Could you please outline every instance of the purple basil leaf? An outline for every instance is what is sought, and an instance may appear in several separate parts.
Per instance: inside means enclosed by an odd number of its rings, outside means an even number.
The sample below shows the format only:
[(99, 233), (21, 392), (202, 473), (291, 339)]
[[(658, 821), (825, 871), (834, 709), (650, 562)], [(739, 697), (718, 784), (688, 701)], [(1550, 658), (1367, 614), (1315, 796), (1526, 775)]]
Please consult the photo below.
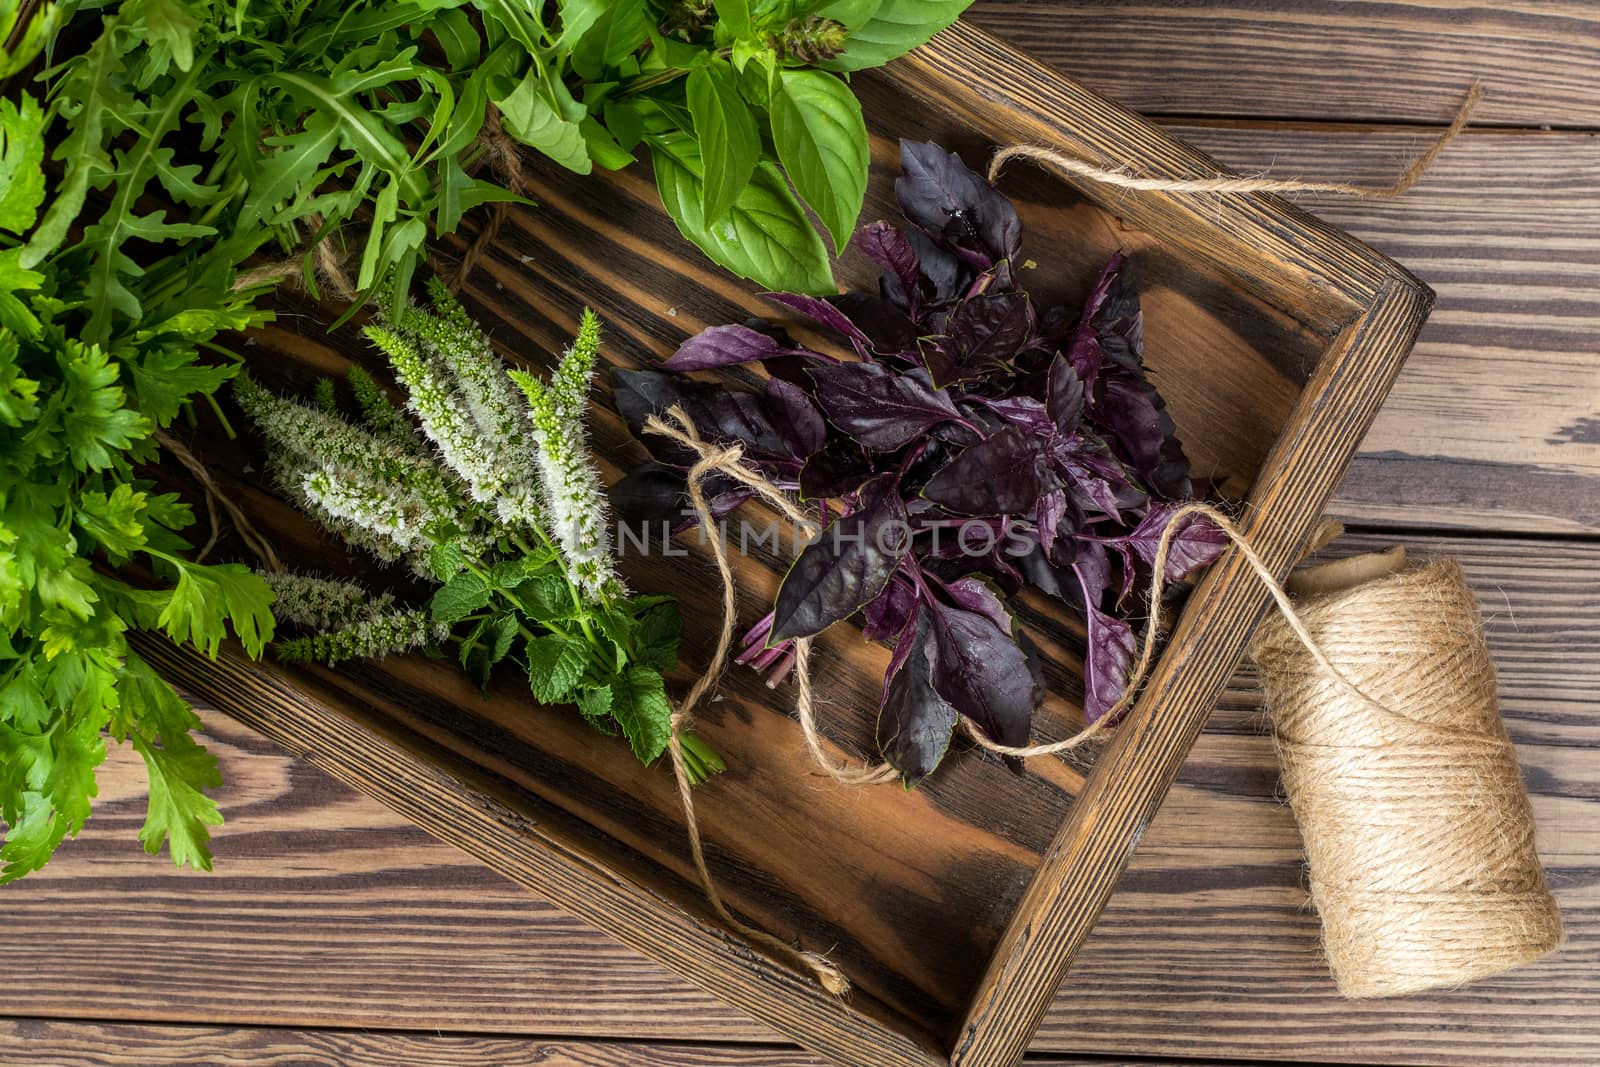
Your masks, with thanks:
[[(1228, 545), (1228, 538), (1221, 528), (1204, 516), (1192, 515), (1180, 520), (1170, 542), (1164, 577), (1169, 580), (1182, 580), (1197, 570), (1214, 562)], [(1137, 527), (1122, 540), (1148, 564), (1153, 566), (1161, 537), (1178, 505), (1157, 503), (1152, 505)]]
[(1055, 426), (1047, 412), (1046, 405), (1033, 397), (1021, 395), (990, 400), (984, 398), (983, 403), (991, 410), (999, 414), (1008, 422), (1039, 438), (1049, 438), (1055, 436)]
[(700, 458), (690, 450), (644, 430), (645, 420), (652, 414), (663, 415), (674, 404), (681, 406), (704, 438), (724, 443), (742, 442), (754, 459), (795, 459), (788, 444), (763, 409), (761, 399), (751, 393), (731, 391), (720, 383), (700, 382), (677, 375), (651, 370), (616, 369), (612, 375), (617, 406), (635, 437), (642, 442), (663, 462), (687, 468)]
[(990, 374), (996, 366), (1010, 362), (1031, 338), (1034, 322), (1031, 304), (1026, 292), (989, 293), (965, 300), (954, 310), (945, 326), (946, 336), (940, 345), (954, 361), (964, 377)]
[(802, 351), (790, 348), (774, 337), (742, 325), (722, 325), (708, 328), (685, 341), (671, 357), (662, 364), (663, 369), (679, 372), (697, 371), (763, 360), (782, 355), (808, 355)]
[(799, 312), (823, 326), (840, 334), (850, 341), (859, 356), (863, 359), (870, 359), (870, 338), (851, 322), (849, 318), (832, 304), (823, 298), (797, 294), (768, 292), (763, 294), (766, 299)]
[(1084, 383), (1067, 359), (1059, 354), (1050, 362), (1047, 385), (1047, 410), (1057, 432), (1064, 435), (1071, 434), (1077, 430), (1083, 418), (1085, 397)]
[(941, 302), (954, 298), (966, 289), (972, 269), (956, 255), (935, 243), (928, 235), (917, 229), (911, 229), (904, 234), (917, 255), (922, 275), (932, 293), (932, 299)]
[(1033, 517), (1038, 533), (1038, 542), (1052, 561), (1059, 564), (1070, 563), (1072, 555), (1072, 536), (1082, 519), (1081, 512), (1074, 513), (1068, 494), (1062, 489), (1053, 489), (1041, 495), (1035, 507)]
[(765, 390), (765, 408), (771, 420), (796, 457), (809, 457), (822, 448), (826, 442), (827, 428), (821, 413), (806, 392), (799, 386), (778, 378), (768, 378)]
[(1111, 583), (1111, 565), (1106, 547), (1099, 542), (1080, 538), (1078, 542), (1078, 552), (1072, 566), (1089, 607), (1103, 604), (1105, 592)]
[(914, 359), (918, 346), (917, 328), (901, 309), (879, 296), (860, 293), (844, 293), (830, 299), (830, 303), (848, 319), (867, 339), (873, 353), (880, 356), (907, 355)]
[(1145, 483), (1154, 495), (1164, 499), (1188, 499), (1192, 494), (1188, 463), (1174, 434), (1174, 425), (1159, 394), (1146, 380), (1126, 378), (1107, 374), (1093, 410), (1094, 421), (1107, 430), (1132, 469)]
[(862, 489), (860, 510), (834, 520), (798, 557), (778, 590), (770, 643), (819, 633), (835, 622), (846, 618), (880, 595), (909, 546), (909, 523), (892, 474), (880, 475)]
[(891, 292), (897, 292), (905, 298), (900, 305), (909, 311), (914, 311), (920, 299), (920, 259), (906, 234), (884, 221), (878, 221), (861, 228), (856, 235), (856, 248), (884, 269), (886, 279), (892, 279), (899, 290), (889, 287)]
[(973, 721), (989, 738), (1003, 745), (1022, 746), (1028, 741), (1032, 714), (1044, 695), (1036, 687), (1024, 653), (1008, 629), (1002, 629), (984, 614), (941, 605), (933, 607), (934, 657), (932, 676), (934, 689), (958, 711)]
[(1043, 489), (1039, 446), (1035, 439), (1015, 426), (1007, 426), (984, 441), (965, 450), (936, 474), (923, 489), (922, 496), (958, 514), (971, 515), (999, 515), (1024, 513), (1033, 507)]
[(938, 693), (933, 684), (932, 671), (934, 638), (932, 616), (926, 607), (919, 609), (916, 620), (901, 635), (896, 658), (886, 681), (876, 730), (879, 748), (887, 762), (901, 773), (907, 788), (913, 787), (937, 767), (948, 749), (959, 717), (955, 709)]
[(917, 591), (910, 581), (898, 577), (891, 580), (880, 595), (863, 608), (863, 634), (871, 641), (886, 641), (905, 629), (910, 622), (918, 601)]
[(1111, 565), (1104, 546), (1095, 542), (1081, 541), (1079, 557), (1073, 566), (1083, 593), (1087, 637), (1084, 667), (1084, 711), (1088, 722), (1098, 721), (1120, 698), (1126, 687), (1135, 649), (1134, 634), (1127, 623), (1102, 611), (1100, 606), (1111, 577)]
[[(682, 469), (648, 461), (636, 467), (611, 487), (608, 494), (619, 522), (636, 530), (635, 539), (646, 546), (653, 543), (661, 524), (666, 523), (671, 533), (692, 526), (698, 521), (687, 494), (685, 474)], [(714, 518), (720, 519), (752, 496), (754, 492), (717, 473), (704, 482), (709, 507)]]
[(1093, 319), (1104, 358), (1124, 370), (1141, 375), (1143, 368), (1143, 322), (1138, 293), (1122, 271), (1126, 258), (1118, 254), (1107, 268), (1109, 277), (1104, 284), (1104, 298), (1097, 308)]
[(1090, 605), (1086, 612), (1087, 634), (1084, 677), (1084, 711), (1088, 723), (1096, 722), (1108, 712), (1122, 696), (1127, 686), (1136, 651), (1136, 639), (1129, 624)]
[(856, 491), (875, 473), (869, 457), (853, 440), (841, 437), (831, 441), (807, 458), (799, 473), (799, 487), (802, 499), (837, 498)]
[(900, 448), (940, 423), (960, 418), (949, 394), (937, 389), (920, 369), (900, 373), (871, 362), (813, 366), (810, 370), (815, 395), (829, 421), (865, 447), (877, 451), (890, 451)]
[(912, 223), (985, 267), (997, 261), (1015, 258), (1020, 250), (1021, 226), (1012, 203), (961, 161), (959, 157), (935, 144), (901, 141), (902, 176), (896, 180), (896, 195), (903, 212)]
[(1014, 630), (1012, 617), (1002, 601), (988, 584), (978, 577), (967, 577), (947, 584), (942, 589), (958, 607), (983, 615), (999, 628), (1009, 632)]

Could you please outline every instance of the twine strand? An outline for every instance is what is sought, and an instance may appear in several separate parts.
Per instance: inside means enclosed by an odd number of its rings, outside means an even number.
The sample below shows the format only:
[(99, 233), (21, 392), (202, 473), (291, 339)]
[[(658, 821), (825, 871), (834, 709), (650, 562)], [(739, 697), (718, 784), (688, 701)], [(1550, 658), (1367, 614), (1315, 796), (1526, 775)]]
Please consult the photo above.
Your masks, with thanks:
[(250, 521), (241, 508), (236, 504), (217, 486), (208, 469), (189, 449), (165, 430), (157, 429), (154, 436), (158, 444), (172, 455), (199, 482), (207, 507), (210, 520), (210, 536), (195, 558), (197, 562), (203, 561), (220, 536), (219, 509), (226, 512), (244, 544), (258, 559), (266, 570), (280, 573), (284, 568), (271, 544)]
[(1410, 189), (1424, 176), (1451, 142), (1466, 129), (1471, 116), (1483, 97), (1482, 84), (1474, 81), (1447, 128), (1411, 162), (1401, 176), (1387, 186), (1371, 187), (1342, 182), (1323, 182), (1250, 176), (1221, 176), (1205, 178), (1161, 178), (1137, 176), (1124, 168), (1108, 168), (1055, 147), (1018, 143), (998, 150), (988, 168), (988, 180), (994, 183), (1008, 162), (1018, 158), (1099, 184), (1135, 191), (1201, 194), (1284, 193), (1296, 192), (1319, 193), (1374, 199), (1396, 198)]
[[(693, 725), (693, 709), (722, 676), (732, 641), (737, 612), (736, 587), (727, 552), (720, 539), (713, 535), (714, 555), (723, 584), (723, 616), (720, 632), (710, 663), (672, 714), (670, 722), (669, 749), (680, 802), (683, 809), (693, 864), (712, 910), (725, 925), (812, 975), (825, 990), (838, 997), (847, 994), (851, 986), (844, 973), (820, 954), (802, 950), (735, 917), (720, 895), (707, 863), (696, 814), (693, 790), (683, 755), (682, 733)], [(701, 458), (688, 472), (689, 498), (704, 531), (714, 529), (714, 519), (704, 491), (704, 480), (713, 472), (747, 471), (742, 461), (743, 447), (711, 445), (703, 440), (682, 409), (675, 406), (667, 413), (679, 425), (671, 428), (653, 415), (645, 425), (648, 432), (665, 434), (697, 451)], [(786, 510), (796, 510), (784, 497)]]

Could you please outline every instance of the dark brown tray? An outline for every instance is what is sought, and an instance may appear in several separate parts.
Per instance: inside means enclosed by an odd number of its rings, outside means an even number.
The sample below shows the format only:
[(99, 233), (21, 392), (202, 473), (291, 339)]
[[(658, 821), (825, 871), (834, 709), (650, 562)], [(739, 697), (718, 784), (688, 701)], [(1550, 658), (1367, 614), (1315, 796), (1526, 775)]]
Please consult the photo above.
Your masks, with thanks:
[[(842, 1001), (727, 932), (712, 918), (693, 876), (670, 771), (637, 766), (623, 744), (594, 735), (570, 709), (534, 707), (523, 683), (507, 675), (484, 700), (452, 664), (410, 657), (338, 670), (278, 668), (229, 654), (218, 664), (149, 640), (140, 649), (178, 683), (488, 864), (835, 1061), (865, 1067), (1014, 1066), (1236, 664), (1268, 597), (1231, 552), (1196, 587), (1137, 707), (1103, 752), (1032, 761), (1021, 778), (968, 750), (918, 789), (838, 787), (808, 767), (787, 691), (769, 691), (751, 671), (732, 670), (699, 725), (731, 769), (696, 793), (712, 869), (730, 905), (766, 930), (831, 956), (855, 985)], [(1020, 168), (1002, 182), (1021, 210), (1038, 292), (1077, 302), (1114, 248), (1129, 252), (1145, 304), (1147, 356), (1197, 470), (1247, 504), (1242, 523), (1269, 566), (1283, 572), (1303, 545), (1408, 351), (1432, 301), (1428, 288), (1378, 253), (1274, 197), (1168, 195), (1069, 185)], [(515, 210), (463, 296), (508, 357), (542, 365), (568, 341), (581, 306), (592, 305), (610, 328), (606, 356), (616, 365), (650, 365), (699, 328), (773, 310), (682, 241), (658, 206), (647, 168), (583, 180), (529, 158), (538, 208)], [(875, 136), (867, 218), (891, 217), (897, 137), (934, 138), (979, 164), (997, 143), (1048, 142), (1145, 174), (1182, 177), (1221, 173), (1204, 155), (982, 32), (960, 23), (909, 58), (855, 79)], [(261, 480), (257, 441), (205, 442), (203, 455), (289, 561), (334, 573), (364, 568), (279, 500)], [(253, 370), (270, 385), (294, 389), (373, 356), (354, 328), (325, 333), (333, 311), (288, 303), (277, 325), (254, 338)], [(815, 656), (826, 727), (844, 757), (868, 753), (885, 652), (836, 627)], [(1023, 608), (1045, 655), (1053, 694), (1035, 723), (1036, 740), (1058, 739), (1080, 726), (1082, 632), (1043, 601)], [(678, 595), (687, 624), (685, 663), (705, 663), (718, 611), (715, 570), (700, 555), (629, 562), (634, 587)], [(744, 622), (769, 602), (787, 559), (755, 556), (739, 562)], [(594, 439), (613, 479), (642, 456), (602, 396)], [(869, 265), (847, 253), (840, 279), (864, 282)]]

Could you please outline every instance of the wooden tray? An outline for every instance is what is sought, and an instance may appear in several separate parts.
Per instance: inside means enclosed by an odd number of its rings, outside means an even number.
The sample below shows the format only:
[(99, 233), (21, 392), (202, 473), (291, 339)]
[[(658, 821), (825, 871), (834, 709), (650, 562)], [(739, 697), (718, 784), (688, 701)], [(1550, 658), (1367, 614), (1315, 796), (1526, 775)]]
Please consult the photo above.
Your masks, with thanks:
[[(700, 726), (731, 768), (697, 793), (712, 869), (730, 905), (766, 930), (828, 955), (850, 975), (855, 991), (841, 1001), (728, 933), (710, 915), (689, 865), (681, 815), (667, 767), (639, 768), (621, 743), (589, 732), (571, 709), (534, 707), (519, 679), (504, 677), (485, 700), (451, 664), (411, 657), (333, 671), (256, 665), (230, 654), (218, 665), (151, 640), (140, 648), (176, 682), (439, 836), (834, 1061), (866, 1067), (1009, 1067), (1017, 1062), (1246, 645), (1267, 596), (1231, 552), (1198, 584), (1138, 706), (1104, 751), (1067, 760), (1035, 759), (1021, 778), (971, 751), (958, 752), (919, 790), (842, 788), (809, 772), (788, 694), (735, 667)], [(1067, 185), (1021, 168), (1002, 183), (1022, 211), (1035, 291), (1078, 302), (1112, 249), (1128, 250), (1145, 305), (1148, 359), (1197, 470), (1249, 505), (1243, 523), (1268, 564), (1284, 571), (1304, 543), (1407, 353), (1431, 303), (1431, 291), (1385, 257), (1271, 196), (1172, 197)], [(701, 327), (774, 311), (684, 243), (658, 208), (647, 168), (582, 180), (531, 159), (539, 208), (516, 211), (464, 296), (506, 355), (540, 364), (565, 344), (586, 302), (606, 320), (612, 363), (648, 366)], [(856, 80), (875, 134), (867, 219), (891, 216), (898, 136), (933, 138), (980, 164), (996, 143), (1051, 142), (1149, 175), (1202, 176), (1221, 172), (1208, 158), (984, 33), (960, 23), (913, 56)], [(256, 439), (205, 442), (201, 453), (290, 560), (328, 573), (364, 569), (264, 486)], [(277, 326), (253, 338), (252, 369), (272, 386), (297, 389), (373, 355), (352, 327), (326, 333), (332, 310), (287, 303)], [(836, 627), (816, 656), (826, 729), (846, 756), (868, 754), (885, 652)], [(1078, 727), (1082, 632), (1045, 602), (1022, 609), (1047, 658), (1053, 695), (1035, 721), (1035, 738), (1056, 739)], [(717, 612), (716, 574), (703, 556), (629, 561), (634, 587), (680, 596), (687, 625), (685, 663), (704, 664)], [(765, 610), (787, 559), (750, 557), (741, 562), (742, 622)], [(643, 456), (602, 397), (594, 438), (614, 477)], [(864, 261), (847, 253), (840, 280), (858, 284), (872, 276)]]

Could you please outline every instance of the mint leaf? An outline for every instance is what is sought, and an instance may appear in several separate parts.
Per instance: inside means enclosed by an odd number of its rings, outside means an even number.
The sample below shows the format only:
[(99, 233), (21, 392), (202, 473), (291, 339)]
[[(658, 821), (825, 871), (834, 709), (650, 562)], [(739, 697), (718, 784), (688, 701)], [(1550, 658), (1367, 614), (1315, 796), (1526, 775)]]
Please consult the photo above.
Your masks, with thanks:
[(543, 704), (553, 704), (568, 699), (583, 676), (588, 660), (587, 646), (583, 640), (553, 634), (529, 639), (526, 644), (527, 669), (530, 685), (536, 699)]
[(650, 667), (634, 666), (610, 679), (612, 694), (611, 713), (621, 727), (637, 758), (645, 765), (654, 762), (666, 750), (671, 730), (671, 707), (666, 695), (661, 675)]
[(430, 615), (435, 621), (448, 624), (453, 623), (483, 608), (488, 604), (492, 594), (489, 585), (476, 572), (462, 571), (436, 591), (430, 603)]
[(617, 728), (611, 716), (613, 698), (612, 687), (608, 684), (580, 688), (576, 695), (575, 701), (581, 713), (590, 726), (599, 731), (608, 735), (616, 735)]
[(576, 612), (570, 588), (564, 577), (547, 573), (537, 573), (529, 576), (516, 587), (514, 597), (518, 604), (533, 620), (543, 623), (564, 621), (573, 618)]
[(842, 252), (852, 234), (863, 205), (870, 159), (868, 136), (860, 105), (850, 87), (837, 76), (818, 70), (783, 70), (778, 74), (770, 104), (771, 129), (779, 157), (801, 197), (812, 207), (832, 237), (836, 252)]
[(754, 116), (739, 92), (736, 76), (731, 65), (725, 60), (714, 60), (688, 74), (686, 95), (701, 158), (704, 164), (701, 188), (701, 208), (704, 224), (713, 226), (722, 220), (749, 182), (761, 155), (761, 140)]
[(465, 562), (463, 554), (456, 546), (449, 544), (435, 544), (427, 556), (429, 570), (438, 581), (447, 583), (463, 569)]
[(639, 616), (634, 635), (637, 662), (667, 673), (677, 667), (682, 630), (681, 618), (674, 603), (669, 602), (651, 607)]
[(770, 163), (759, 163), (751, 180), (734, 202), (727, 217), (714, 225), (708, 224), (703, 213), (703, 167), (697, 143), (687, 134), (677, 131), (648, 136), (658, 189), (664, 207), (683, 236), (732, 273), (775, 291), (813, 293), (833, 292), (834, 286), (826, 248), (776, 167)]

